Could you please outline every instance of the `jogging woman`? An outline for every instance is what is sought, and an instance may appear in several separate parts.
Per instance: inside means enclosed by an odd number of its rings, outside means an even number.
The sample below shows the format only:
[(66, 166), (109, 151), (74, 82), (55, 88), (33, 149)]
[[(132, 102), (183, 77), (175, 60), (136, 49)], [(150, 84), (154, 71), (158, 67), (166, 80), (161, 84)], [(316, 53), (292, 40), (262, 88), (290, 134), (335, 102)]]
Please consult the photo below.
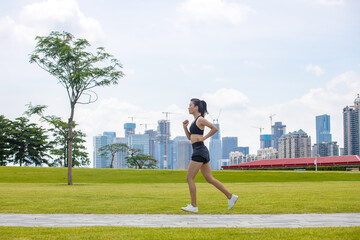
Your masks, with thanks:
[[(223, 193), (228, 199), (228, 203), (229, 205), (228, 210), (232, 209), (238, 198), (238, 196), (232, 194), (227, 190), (223, 184), (212, 176), (211, 170), (209, 162), (210, 160), (208, 148), (204, 145), (204, 141), (216, 133), (218, 130), (215, 126), (204, 118), (207, 113), (207, 106), (206, 102), (198, 99), (191, 99), (188, 110), (189, 110), (189, 114), (193, 114), (195, 121), (190, 125), (190, 132), (187, 127), (189, 123), (188, 119), (183, 122), (183, 126), (186, 136), (190, 140), (192, 144), (193, 152), (190, 163), (188, 169), (186, 179), (188, 183), (191, 199), (191, 203), (186, 207), (181, 207), (182, 210), (194, 213), (198, 213), (198, 208), (196, 198), (196, 187), (194, 179), (200, 169), (202, 174), (208, 183), (213, 185)], [(204, 136), (203, 135), (205, 126), (210, 128), (210, 132)]]

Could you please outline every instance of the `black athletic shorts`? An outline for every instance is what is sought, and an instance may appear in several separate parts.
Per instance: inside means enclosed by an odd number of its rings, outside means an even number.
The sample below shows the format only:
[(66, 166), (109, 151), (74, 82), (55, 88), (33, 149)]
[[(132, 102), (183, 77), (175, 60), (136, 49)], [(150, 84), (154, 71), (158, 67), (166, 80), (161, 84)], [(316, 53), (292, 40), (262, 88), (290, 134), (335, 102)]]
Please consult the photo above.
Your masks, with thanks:
[(197, 142), (192, 144), (193, 152), (191, 159), (192, 160), (198, 162), (207, 163), (210, 161), (209, 152), (207, 148), (204, 144), (204, 142)]

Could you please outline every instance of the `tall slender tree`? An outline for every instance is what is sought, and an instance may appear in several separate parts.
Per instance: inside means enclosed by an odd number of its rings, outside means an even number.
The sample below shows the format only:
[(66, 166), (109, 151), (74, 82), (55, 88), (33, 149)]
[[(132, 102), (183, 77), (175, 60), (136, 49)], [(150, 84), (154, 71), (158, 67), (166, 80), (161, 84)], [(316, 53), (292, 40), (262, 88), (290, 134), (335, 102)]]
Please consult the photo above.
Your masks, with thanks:
[[(76, 104), (88, 104), (96, 101), (97, 97), (96, 93), (92, 91), (94, 88), (102, 86), (109, 86), (113, 84), (117, 84), (119, 79), (123, 76), (123, 72), (119, 70), (123, 67), (117, 59), (105, 51), (104, 47), (98, 47), (95, 53), (85, 51), (90, 45), (86, 39), (76, 39), (72, 34), (65, 32), (58, 32), (54, 31), (48, 36), (36, 36), (37, 44), (34, 51), (30, 57), (30, 63), (35, 63), (40, 67), (54, 76), (65, 89), (66, 89), (70, 105), (70, 116), (68, 120), (69, 125), (68, 148), (68, 185), (72, 185), (72, 166), (73, 124), (75, 108)], [(85, 101), (79, 99), (83, 96), (86, 98)]]

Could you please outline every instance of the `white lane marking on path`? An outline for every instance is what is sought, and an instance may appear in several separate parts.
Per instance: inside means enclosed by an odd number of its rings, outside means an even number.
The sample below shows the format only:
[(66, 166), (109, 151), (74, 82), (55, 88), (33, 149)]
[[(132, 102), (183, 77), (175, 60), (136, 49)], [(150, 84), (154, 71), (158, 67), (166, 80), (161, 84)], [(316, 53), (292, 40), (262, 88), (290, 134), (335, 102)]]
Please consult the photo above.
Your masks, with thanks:
[(71, 227), (94, 226), (114, 226), (137, 227), (209, 227), (213, 228), (222, 227), (262, 228), (289, 228), (312, 227), (343, 227), (360, 226), (360, 213), (335, 213), (333, 214), (237, 214), (219, 215), (197, 214), (184, 214), (180, 215), (162, 214), (0, 214), (0, 226), (48, 227)]

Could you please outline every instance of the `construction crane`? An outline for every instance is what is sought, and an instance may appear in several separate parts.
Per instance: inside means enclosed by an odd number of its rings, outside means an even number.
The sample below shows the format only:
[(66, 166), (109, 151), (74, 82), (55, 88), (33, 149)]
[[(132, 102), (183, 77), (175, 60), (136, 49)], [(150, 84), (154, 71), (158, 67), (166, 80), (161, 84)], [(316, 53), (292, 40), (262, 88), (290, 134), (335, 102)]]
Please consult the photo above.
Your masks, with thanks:
[(272, 133), (272, 120), (273, 116), (276, 116), (276, 114), (271, 114), (270, 112), (270, 117), (269, 115), (271, 125), (270, 126), (270, 133)]
[(128, 118), (131, 119), (131, 124), (135, 124), (133, 131), (130, 132), (130, 134), (135, 134), (136, 123), (134, 123), (134, 119), (136, 118), (137, 119), (142, 119), (142, 117), (129, 116)]
[(260, 127), (252, 127), (255, 128), (259, 129), (260, 133), (260, 149), (261, 147), (261, 140), (262, 130), (264, 130), (264, 127), (263, 129), (260, 125)]
[(156, 125), (152, 123), (143, 123), (139, 125), (141, 126), (145, 126), (145, 131), (147, 131), (147, 126), (150, 125)]
[(138, 118), (137, 117), (131, 116), (127, 117), (131, 119), (131, 123), (133, 123), (134, 118)]
[(260, 127), (254, 127), (252, 128), (256, 128), (260, 130), (260, 136), (262, 134), (262, 130), (264, 130), (264, 127), (263, 129), (260, 125)]
[(130, 116), (127, 118), (131, 119), (131, 123), (134, 123), (134, 119), (144, 119), (144, 117), (140, 117)]
[(168, 117), (170, 114), (175, 114), (177, 113), (169, 112), (161, 112), (166, 115), (166, 120), (169, 120)]

